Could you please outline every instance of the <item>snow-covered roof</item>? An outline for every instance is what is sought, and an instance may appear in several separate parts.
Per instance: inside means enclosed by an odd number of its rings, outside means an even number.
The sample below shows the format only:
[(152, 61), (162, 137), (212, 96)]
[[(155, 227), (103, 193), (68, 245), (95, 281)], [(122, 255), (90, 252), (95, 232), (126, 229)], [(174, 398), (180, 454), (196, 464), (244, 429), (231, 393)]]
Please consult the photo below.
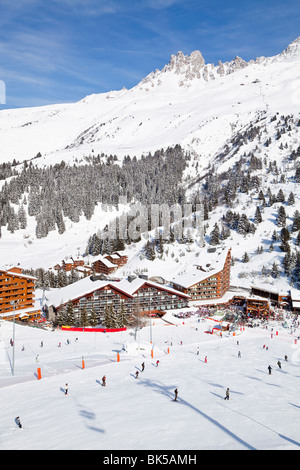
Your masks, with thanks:
[(287, 292), (279, 287), (277, 286), (272, 285), (268, 284), (264, 284), (260, 283), (259, 285), (252, 284), (251, 288), (256, 289), (263, 291), (280, 295), (287, 295)]
[(176, 295), (183, 296), (186, 298), (189, 298), (189, 296), (169, 286), (160, 284), (158, 283), (141, 278), (137, 277), (130, 282), (128, 279), (123, 279), (122, 281), (118, 282), (118, 287), (123, 291), (133, 296), (136, 291), (146, 283), (147, 285), (152, 286), (158, 289), (165, 290), (171, 293)]
[(69, 302), (69, 301), (83, 296), (93, 292), (98, 289), (100, 289), (110, 284), (110, 282), (105, 280), (98, 280), (92, 281), (90, 277), (86, 277), (76, 282), (61, 288), (57, 288), (53, 289), (46, 293), (46, 305), (52, 305), (57, 308), (60, 304)]
[(182, 271), (180, 271), (171, 279), (172, 283), (179, 285), (185, 288), (188, 288), (216, 274), (222, 270), (228, 253), (227, 249), (219, 249), (214, 252), (207, 251), (203, 251), (197, 259), (197, 263), (187, 267)]
[(15, 315), (17, 317), (21, 317), (21, 318), (30, 313), (37, 312), (39, 312), (41, 309), (39, 307), (35, 306), (36, 307), (31, 307), (27, 308), (11, 310), (6, 312), (2, 312), (0, 315), (0, 318), (11, 317), (12, 317)]
[(94, 263), (98, 261), (100, 261), (106, 266), (109, 268), (115, 268), (116, 270), (117, 266), (118, 265), (114, 264), (106, 258), (102, 256), (98, 256), (98, 257), (94, 262)]
[(291, 288), (290, 291), (291, 291), (291, 295), (292, 301), (296, 301), (300, 302), (300, 290), (294, 289), (296, 288)]
[(11, 276), (14, 276), (28, 279), (33, 280), (37, 280), (37, 278), (33, 276), (27, 275), (13, 271), (12, 271), (8, 269), (2, 268), (0, 266), (0, 272), (2, 272), (6, 273)]
[(292, 307), (295, 308), (300, 308), (300, 290), (294, 289), (296, 288), (292, 288), (290, 289), (291, 293)]
[(110, 280), (92, 280), (92, 277), (86, 277), (72, 284), (61, 288), (51, 289), (46, 295), (46, 304), (56, 307), (71, 300), (77, 299), (93, 292), (99, 289), (109, 286), (121, 292), (130, 297), (132, 297), (136, 291), (146, 283), (151, 286), (170, 292), (172, 294), (187, 298), (189, 298), (189, 296), (170, 287), (146, 280), (145, 279), (137, 278), (130, 282), (126, 279), (120, 281)]

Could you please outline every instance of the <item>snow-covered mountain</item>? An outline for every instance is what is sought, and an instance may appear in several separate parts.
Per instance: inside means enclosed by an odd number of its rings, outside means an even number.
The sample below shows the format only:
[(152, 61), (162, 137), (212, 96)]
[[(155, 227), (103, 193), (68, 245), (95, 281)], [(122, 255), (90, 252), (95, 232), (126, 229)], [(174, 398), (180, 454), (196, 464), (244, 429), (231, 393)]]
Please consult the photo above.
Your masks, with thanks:
[[(0, 163), (16, 161), (21, 163), (13, 168), (19, 173), (22, 169), (24, 160), (30, 161), (40, 169), (63, 161), (67, 163), (86, 164), (88, 156), (115, 155), (114, 162), (121, 164), (125, 156), (138, 157), (178, 144), (190, 154), (182, 176), (182, 184), (188, 198), (199, 192), (213, 202), (206, 224), (206, 244), (216, 223), (224, 226), (224, 217), (229, 210), (246, 215), (250, 223), (254, 224), (257, 205), (263, 212), (263, 221), (256, 224), (256, 232), (241, 233), (234, 230), (222, 243), (233, 248), (232, 255), (238, 261), (233, 268), (233, 283), (250, 282), (261, 273), (263, 267), (269, 269), (275, 261), (283, 274), (282, 262), (285, 254), (279, 247), (280, 241), (274, 242), (274, 249), (270, 250), (274, 229), (279, 237), (281, 228), (277, 223), (277, 215), (280, 205), (284, 205), (292, 250), (297, 249), (297, 230), (292, 229), (295, 211), (300, 209), (300, 192), (295, 176), (300, 150), (300, 113), (300, 36), (282, 52), (273, 57), (261, 57), (247, 62), (238, 57), (227, 63), (206, 64), (200, 51), (193, 51), (189, 57), (179, 51), (163, 69), (151, 73), (133, 88), (88, 96), (76, 103), (53, 105), (36, 108), (5, 110), (0, 112)], [(14, 231), (2, 226), (1, 251), (2, 264), (19, 262), (24, 267), (52, 267), (64, 258), (84, 252), (89, 237), (118, 215), (115, 208), (108, 211), (97, 205), (88, 221), (82, 213), (76, 222), (65, 218), (65, 231), (52, 230), (45, 238), (36, 239), (36, 217), (28, 215), (27, 227)], [(155, 265), (143, 256), (144, 239), (135, 245), (128, 247), (129, 261), (127, 271), (148, 269), (153, 275), (167, 266), (167, 272), (174, 274), (190, 263), (199, 247), (191, 244), (188, 251), (181, 245), (169, 247)], [(28, 187), (12, 204), (16, 212), (24, 196), (28, 197)], [(250, 256), (249, 264), (240, 263), (246, 250)], [(0, 189), (14, 178), (10, 177), (0, 182)], [(284, 196), (284, 201), (274, 200), (280, 190)], [(267, 201), (263, 205), (260, 190)], [(292, 192), (295, 201), (287, 201)], [(270, 204), (270, 191), (274, 198)], [(284, 289), (289, 284), (286, 277)], [(120, 212), (126, 208), (119, 206)]]
[[(100, 153), (115, 154), (121, 158), (125, 155), (139, 156), (143, 153), (156, 150), (171, 145), (180, 144), (201, 152), (202, 158), (213, 155), (232, 133), (232, 125), (241, 127), (250, 121), (254, 114), (265, 110), (271, 113), (298, 113), (300, 98), (299, 93), (300, 67), (300, 36), (280, 54), (267, 58), (263, 57), (247, 62), (238, 57), (229, 62), (215, 64), (206, 64), (200, 51), (193, 51), (189, 57), (180, 52), (172, 56), (169, 63), (161, 71), (157, 70), (151, 73), (133, 88), (88, 96), (76, 103), (53, 105), (33, 108), (6, 110), (0, 111), (0, 135), (1, 147), (0, 162), (29, 159), (41, 153), (40, 164), (52, 164), (62, 160), (73, 161), (91, 153)], [(214, 125), (217, 118), (219, 126)]]

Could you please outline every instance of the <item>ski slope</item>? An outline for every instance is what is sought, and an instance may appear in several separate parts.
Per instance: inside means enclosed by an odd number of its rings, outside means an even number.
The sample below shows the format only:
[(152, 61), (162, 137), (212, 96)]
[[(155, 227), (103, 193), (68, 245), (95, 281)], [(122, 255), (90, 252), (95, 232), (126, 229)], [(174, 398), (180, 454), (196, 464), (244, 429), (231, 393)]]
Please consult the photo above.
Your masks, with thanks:
[[(300, 450), (299, 428), (300, 424), (299, 371), (300, 357), (298, 336), (300, 329), (290, 330), (291, 320), (287, 319), (288, 328), (275, 321), (266, 327), (246, 328), (235, 335), (224, 333), (222, 337), (205, 333), (209, 328), (210, 320), (198, 322), (195, 316), (181, 321), (168, 313), (168, 318), (173, 324), (155, 319), (152, 325), (139, 330), (135, 341), (132, 330), (118, 333), (103, 333), (51, 331), (16, 325), (15, 332), (15, 375), (11, 372), (12, 350), (9, 341), (12, 336), (12, 323), (1, 321), (0, 332), (0, 450), (15, 450), (200, 450)], [(224, 401), (226, 387), (230, 387), (230, 401)], [(19, 415), (24, 428), (19, 429), (15, 423)], [(107, 379), (107, 387), (100, 386), (103, 374)], [(42, 380), (37, 380), (37, 367), (41, 368)], [(179, 392), (177, 403), (173, 401), (176, 386)], [(63, 394), (66, 382), (70, 386), (68, 395)], [(151, 355), (150, 335), (152, 330), (153, 359)], [(141, 363), (145, 361), (145, 370), (141, 372)], [(268, 365), (272, 366), (272, 375), (268, 374)], [(282, 364), (281, 370), (277, 365), (278, 359)], [(117, 353), (121, 355), (117, 363)], [(138, 369), (139, 377), (134, 376)], [(82, 357), (85, 365), (82, 369)]]

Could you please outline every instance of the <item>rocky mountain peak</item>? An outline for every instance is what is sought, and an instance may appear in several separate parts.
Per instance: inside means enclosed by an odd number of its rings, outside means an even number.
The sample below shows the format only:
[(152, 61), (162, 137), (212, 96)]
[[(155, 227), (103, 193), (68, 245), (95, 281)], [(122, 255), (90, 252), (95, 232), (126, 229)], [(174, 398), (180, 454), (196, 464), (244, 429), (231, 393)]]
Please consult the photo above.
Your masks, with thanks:
[(211, 64), (206, 64), (201, 52), (198, 50), (193, 51), (190, 55), (186, 55), (181, 51), (171, 55), (169, 63), (162, 68), (164, 69), (152, 72), (140, 82), (139, 86), (146, 85), (148, 91), (149, 85), (153, 87), (162, 85), (165, 75), (171, 72), (178, 76), (178, 86), (190, 86), (192, 81), (197, 80), (211, 81), (217, 79), (218, 77), (230, 74), (254, 64), (259, 64), (266, 65), (272, 62), (280, 61), (288, 59), (292, 57), (300, 56), (300, 35), (282, 52), (276, 56), (272, 57), (266, 57), (262, 56), (248, 62), (237, 55), (233, 60), (222, 63), (220, 60), (217, 65)]
[(300, 36), (297, 38), (291, 43), (288, 46), (279, 56), (284, 57), (291, 57), (300, 55)]
[(172, 55), (168, 64), (163, 68), (162, 72), (173, 71), (177, 74), (184, 74), (187, 69), (191, 69), (196, 72), (205, 65), (205, 61), (200, 51), (197, 50), (192, 52), (190, 56), (184, 55), (182, 51), (179, 51), (176, 55)]

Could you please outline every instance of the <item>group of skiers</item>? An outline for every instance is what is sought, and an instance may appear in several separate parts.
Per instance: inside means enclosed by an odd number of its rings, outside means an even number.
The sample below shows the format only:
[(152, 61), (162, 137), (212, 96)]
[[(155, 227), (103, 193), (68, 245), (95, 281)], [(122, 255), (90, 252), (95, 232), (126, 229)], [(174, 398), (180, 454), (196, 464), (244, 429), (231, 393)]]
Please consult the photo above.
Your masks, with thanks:
[[(230, 398), (230, 389), (228, 388), (227, 387), (225, 395), (224, 400), (229, 400)], [(19, 415), (15, 419), (15, 421), (19, 428), (22, 428), (22, 426)], [(178, 395), (178, 390), (177, 387), (174, 391), (174, 397), (173, 401), (177, 401)], [(68, 387), (69, 389), (68, 383), (66, 383), (64, 389), (64, 394), (68, 396)], [(102, 378), (102, 382), (101, 384), (102, 386), (106, 386), (106, 377), (105, 374)], [(141, 365), (141, 371), (142, 373), (145, 369), (145, 364), (144, 361)], [(269, 364), (268, 369), (269, 375), (271, 375), (272, 369), (272, 368)], [(135, 373), (136, 380), (139, 376), (139, 371), (138, 369)], [(281, 362), (279, 359), (277, 362), (278, 367), (281, 369)], [(284, 357), (284, 361), (288, 361), (288, 357), (286, 354)], [(160, 362), (158, 359), (156, 362), (156, 366), (157, 368)], [(268, 348), (264, 343), (263, 348), (264, 349), (268, 350)], [(241, 351), (238, 351), (238, 356), (240, 359), (241, 355)], [(36, 360), (38, 363), (39, 359), (39, 355), (36, 356)], [(205, 356), (205, 358), (204, 362), (207, 363), (207, 356)], [(197, 353), (195, 354), (199, 355), (199, 347), (197, 349)], [(41, 347), (43, 347), (43, 340), (40, 344)], [(11, 339), (9, 344), (13, 345), (13, 343)], [(71, 344), (69, 340), (67, 340), (67, 344)], [(61, 343), (59, 343), (58, 347), (61, 347)], [(239, 341), (237, 341), (237, 345), (239, 345)], [(23, 351), (24, 349), (24, 345), (22, 349)], [(78, 340), (77, 337), (76, 340)]]

